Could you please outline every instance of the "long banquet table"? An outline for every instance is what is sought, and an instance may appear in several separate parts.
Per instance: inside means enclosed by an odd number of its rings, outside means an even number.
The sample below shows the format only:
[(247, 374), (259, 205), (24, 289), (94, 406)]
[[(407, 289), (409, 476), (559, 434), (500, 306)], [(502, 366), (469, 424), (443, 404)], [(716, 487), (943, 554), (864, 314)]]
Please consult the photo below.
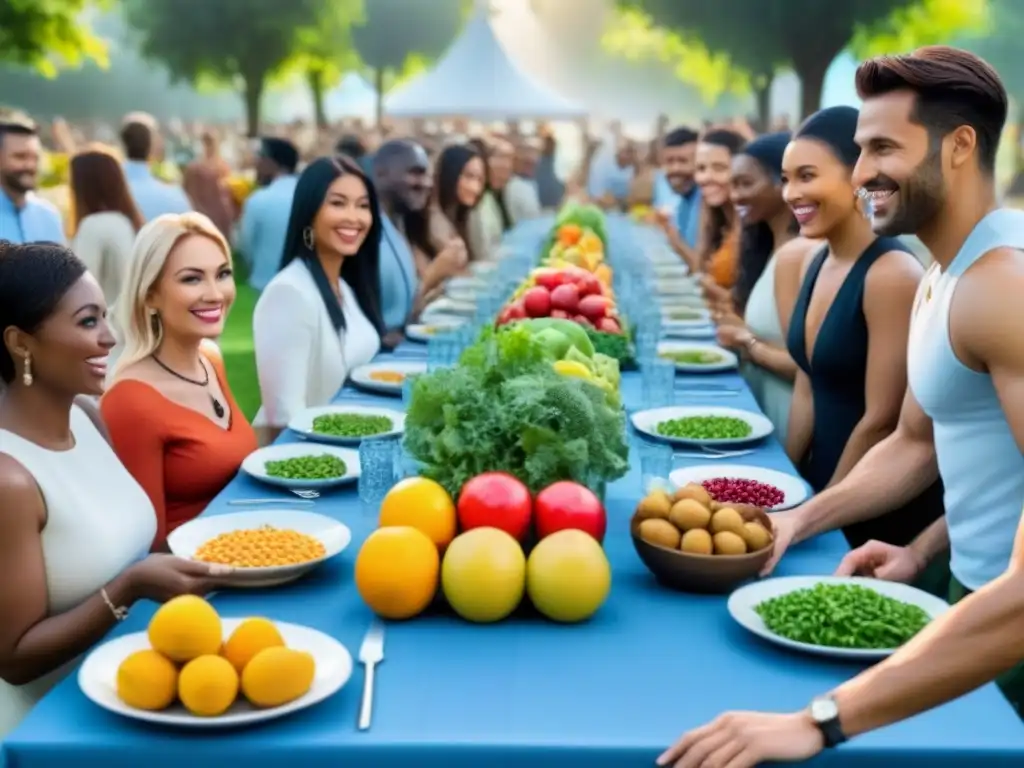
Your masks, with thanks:
[[(631, 473), (608, 487), (609, 532), (605, 545), (613, 570), (613, 587), (607, 603), (589, 623), (564, 627), (526, 616), (489, 626), (474, 626), (447, 615), (432, 615), (386, 626), (386, 659), (378, 670), (373, 725), (367, 733), (355, 730), (363, 676), (361, 666), (337, 695), (301, 713), (249, 729), (229, 731), (169, 730), (123, 719), (94, 706), (80, 693), (74, 674), (53, 690), (2, 745), (10, 768), (220, 768), (231, 764), (252, 768), (302, 767), (416, 768), (623, 768), (652, 765), (656, 754), (681, 733), (731, 709), (791, 711), (857, 673), (863, 667), (787, 652), (748, 634), (730, 619), (724, 597), (683, 594), (660, 588), (633, 552), (627, 523), (641, 491), (639, 460), (634, 451)], [(934, 768), (1024, 765), (1024, 728), (992, 684), (944, 707), (858, 739), (814, 760), (814, 766), (930, 766)], [(357, 547), (375, 525), (351, 488), (320, 497), (311, 510), (336, 518), (352, 528), (354, 541), (347, 551), (300, 582), (273, 590), (221, 592), (212, 599), (224, 616), (260, 615), (313, 627), (341, 640), (355, 657), (371, 617), (351, 582)], [(795, 547), (778, 567), (779, 574), (830, 574), (846, 549), (841, 535), (831, 534)], [(239, 511), (229, 499), (274, 497), (275, 491), (239, 475), (205, 514)], [(739, 462), (792, 471), (780, 445), (771, 438)], [(142, 631), (155, 606), (140, 603), (116, 633)], [(628, 407), (640, 407), (640, 374), (625, 373), (622, 390)], [(401, 406), (397, 400), (344, 389), (338, 400)], [(757, 409), (746, 387), (738, 396), (708, 398), (705, 403)], [(407, 344), (395, 353), (403, 358), (425, 356), (425, 348)], [(743, 386), (735, 373), (709, 377), (726, 385)]]

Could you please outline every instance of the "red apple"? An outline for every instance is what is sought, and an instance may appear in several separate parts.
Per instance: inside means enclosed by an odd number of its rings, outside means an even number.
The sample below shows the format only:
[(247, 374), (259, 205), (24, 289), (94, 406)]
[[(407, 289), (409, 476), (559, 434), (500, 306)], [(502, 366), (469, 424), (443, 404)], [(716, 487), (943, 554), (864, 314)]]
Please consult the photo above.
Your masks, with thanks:
[(529, 532), (532, 519), (532, 499), (529, 489), (519, 480), (510, 474), (499, 472), (488, 472), (469, 480), (462, 488), (457, 503), (457, 515), (461, 531), (484, 527), (493, 527), (505, 531), (518, 540), (523, 541)]
[(580, 299), (579, 308), (579, 312), (590, 320), (595, 323), (606, 316), (610, 303), (605, 297), (598, 295), (587, 295)]
[(622, 332), (621, 326), (617, 320), (611, 317), (605, 317), (600, 320), (597, 325), (597, 329), (605, 333), (616, 334), (621, 334)]
[(606, 532), (607, 518), (605, 509), (599, 498), (589, 489), (577, 483), (569, 481), (560, 481), (549, 486), (538, 494), (535, 503), (535, 528), (539, 540), (555, 532), (567, 529), (578, 529), (588, 534), (601, 543)]
[(577, 286), (570, 284), (566, 284), (558, 287), (551, 292), (551, 304), (554, 309), (560, 309), (571, 314), (576, 314), (579, 302), (579, 292)]
[(540, 286), (536, 286), (526, 291), (521, 298), (526, 314), (531, 318), (545, 317), (549, 316), (551, 305), (551, 293), (545, 288)]

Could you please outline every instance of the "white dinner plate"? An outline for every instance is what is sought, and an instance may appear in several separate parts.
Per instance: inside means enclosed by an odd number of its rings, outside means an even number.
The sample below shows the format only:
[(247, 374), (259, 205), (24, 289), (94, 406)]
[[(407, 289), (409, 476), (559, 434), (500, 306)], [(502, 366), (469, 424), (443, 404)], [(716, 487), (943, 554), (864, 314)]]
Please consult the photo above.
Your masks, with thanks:
[(431, 317), (431, 323), (417, 323), (406, 326), (405, 335), (408, 340), (421, 343), (426, 343), (439, 334), (453, 331), (466, 324), (467, 319), (453, 316), (436, 315)]
[(700, 298), (700, 287), (691, 282), (685, 282), (673, 280), (664, 280), (657, 278), (655, 280), (655, 292), (664, 299), (694, 297)]
[(717, 478), (729, 478), (749, 480), (773, 486), (784, 494), (784, 499), (781, 503), (771, 507), (771, 511), (779, 511), (792, 508), (802, 503), (809, 495), (809, 488), (806, 482), (800, 477), (775, 470), (756, 466), (723, 464), (718, 463), (692, 466), (676, 469), (669, 476), (670, 481), (679, 488), (693, 482), (698, 484)]
[[(672, 406), (636, 412), (632, 415), (631, 420), (636, 430), (657, 440), (683, 445), (711, 446), (738, 445), (754, 442), (770, 435), (773, 431), (773, 424), (763, 414), (734, 408), (710, 406)], [(711, 439), (707, 440), (673, 437), (662, 435), (657, 431), (658, 425), (665, 421), (697, 416), (715, 416), (736, 418), (747, 422), (751, 427), (751, 433), (744, 438)]]
[(704, 364), (691, 362), (672, 361), (677, 371), (684, 373), (715, 373), (734, 370), (738, 367), (739, 360), (735, 353), (714, 344), (671, 340), (659, 342), (657, 349), (659, 356), (671, 353), (683, 353), (687, 352), (704, 353), (716, 356), (715, 361)]
[[(257, 450), (247, 456), (241, 464), (242, 471), (255, 479), (268, 484), (290, 489), (320, 490), (355, 482), (360, 474), (359, 451), (334, 445), (304, 441), (302, 442), (273, 444)], [(277, 461), (308, 456), (320, 456), (328, 453), (344, 462), (346, 473), (340, 477), (325, 479), (308, 479), (286, 478), (269, 475), (266, 470), (266, 464), (271, 461)]]
[[(427, 362), (421, 362), (405, 360), (388, 362), (372, 363), (355, 368), (350, 375), (351, 382), (359, 388), (376, 393), (397, 396), (401, 396), (405, 380), (409, 376), (427, 373)], [(375, 375), (390, 373), (402, 374), (402, 379), (397, 381), (375, 379)]]
[[(388, 408), (337, 403), (331, 405), (309, 408), (296, 414), (288, 424), (288, 428), (309, 440), (340, 445), (358, 445), (364, 439), (375, 439), (400, 436), (404, 432), (405, 414), (401, 411)], [(365, 437), (353, 437), (337, 436), (315, 432), (313, 426), (317, 417), (332, 414), (351, 414), (367, 416), (379, 416), (391, 419), (392, 428), (384, 432)]]
[(676, 310), (687, 309), (706, 310), (707, 308), (705, 301), (700, 295), (691, 295), (656, 296), (656, 300), (659, 302), (662, 312), (663, 318)]
[(202, 545), (220, 535), (240, 530), (252, 530), (268, 526), (279, 529), (295, 531), (312, 537), (320, 541), (325, 550), (323, 557), (303, 564), (260, 568), (237, 568), (224, 578), (233, 587), (263, 587), (274, 586), (295, 580), (327, 560), (341, 553), (351, 541), (351, 533), (348, 527), (332, 518), (314, 513), (285, 508), (270, 508), (234, 513), (201, 515), (175, 529), (167, 538), (170, 553), (191, 560)]
[(714, 325), (707, 323), (674, 323), (662, 325), (662, 335), (665, 339), (678, 340), (687, 340), (703, 342), (713, 342), (716, 337), (716, 329)]
[(817, 655), (860, 660), (878, 660), (891, 655), (896, 649), (847, 649), (797, 642), (780, 636), (770, 631), (755, 610), (756, 606), (769, 599), (787, 594), (798, 589), (811, 588), (818, 584), (856, 584), (873, 590), (883, 595), (918, 606), (934, 619), (950, 608), (945, 601), (914, 587), (900, 583), (860, 577), (808, 576), (794, 576), (769, 579), (752, 583), (733, 592), (728, 601), (728, 609), (733, 618), (747, 630), (769, 641), (788, 648)]
[(426, 307), (421, 314), (421, 319), (425, 322), (430, 322), (433, 317), (437, 315), (456, 315), (462, 317), (470, 317), (474, 315), (476, 310), (476, 305), (474, 301), (456, 301), (446, 296), (436, 300)]
[[(217, 717), (200, 717), (191, 714), (178, 702), (166, 710), (154, 712), (132, 708), (119, 699), (116, 692), (117, 670), (122, 661), (130, 654), (151, 648), (147, 632), (137, 632), (112, 639), (91, 651), (79, 669), (78, 682), (83, 694), (97, 705), (113, 713), (134, 719), (174, 727), (209, 729), (243, 726), (279, 718), (314, 705), (334, 694), (350, 679), (353, 668), (352, 657), (346, 648), (330, 636), (309, 627), (274, 621), (287, 647), (310, 653), (315, 659), (315, 676), (310, 690), (300, 698), (278, 707), (263, 709), (252, 707), (239, 692), (239, 698), (224, 714)], [(228, 637), (244, 619), (225, 617), (222, 621), (224, 636)]]
[(663, 326), (708, 325), (711, 321), (711, 315), (709, 310), (702, 306), (698, 307), (691, 307), (673, 306), (673, 307), (662, 307), (662, 316)]

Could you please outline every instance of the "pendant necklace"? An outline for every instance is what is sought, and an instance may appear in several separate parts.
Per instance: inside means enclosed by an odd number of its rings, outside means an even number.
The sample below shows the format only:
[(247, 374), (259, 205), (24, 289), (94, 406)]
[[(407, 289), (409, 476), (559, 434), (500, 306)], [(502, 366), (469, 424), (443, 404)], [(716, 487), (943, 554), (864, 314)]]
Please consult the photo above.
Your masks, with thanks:
[(214, 413), (218, 419), (222, 419), (225, 414), (225, 410), (222, 404), (213, 394), (208, 391), (210, 380), (210, 374), (208, 369), (203, 365), (205, 376), (202, 381), (189, 378), (175, 371), (165, 364), (153, 354), (152, 358), (163, 370), (182, 381), (206, 389), (211, 402)]

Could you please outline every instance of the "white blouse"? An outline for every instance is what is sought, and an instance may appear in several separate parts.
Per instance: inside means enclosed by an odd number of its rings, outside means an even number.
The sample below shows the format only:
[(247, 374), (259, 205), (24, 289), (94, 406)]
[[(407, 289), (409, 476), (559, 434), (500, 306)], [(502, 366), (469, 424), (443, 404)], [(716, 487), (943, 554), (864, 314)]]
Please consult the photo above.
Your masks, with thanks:
[[(42, 494), (46, 509), (46, 522), (40, 534), (45, 573), (49, 617), (66, 612), (96, 593), (131, 564), (147, 555), (156, 534), (156, 515), (149, 497), (128, 472), (85, 412), (76, 406), (71, 411), (71, 428), (76, 444), (68, 451), (51, 451), (6, 430), (0, 430), (0, 452), (13, 457), (32, 475)], [(34, 705), (71, 668), (70, 664), (26, 685), (16, 687), (0, 680), (0, 741)]]
[(113, 307), (119, 294), (130, 264), (136, 232), (130, 220), (120, 212), (109, 211), (89, 215), (82, 220), (74, 237), (71, 248), (84, 263), (100, 284), (109, 307)]
[(254, 345), (262, 405), (253, 422), (256, 427), (285, 427), (293, 416), (305, 409), (331, 403), (352, 370), (371, 361), (380, 349), (380, 337), (359, 306), (354, 293), (343, 280), (340, 284), (346, 328), (336, 331), (310, 272), (303, 261), (296, 259), (275, 276), (260, 295), (253, 316)]

